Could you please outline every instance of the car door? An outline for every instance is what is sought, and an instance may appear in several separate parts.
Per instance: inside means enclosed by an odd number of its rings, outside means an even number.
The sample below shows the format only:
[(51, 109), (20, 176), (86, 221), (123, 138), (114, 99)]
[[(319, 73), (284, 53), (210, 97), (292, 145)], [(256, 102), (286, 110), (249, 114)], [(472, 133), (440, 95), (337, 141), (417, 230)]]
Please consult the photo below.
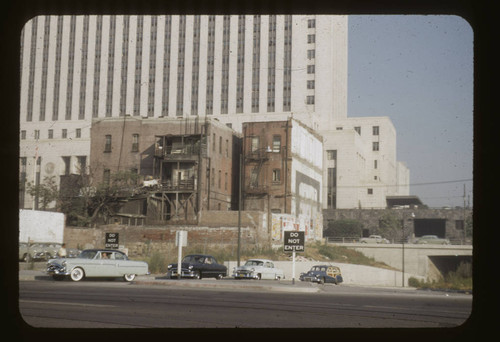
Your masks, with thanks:
[(262, 279), (274, 279), (275, 277), (275, 272), (274, 265), (270, 262), (266, 261), (263, 266), (264, 266), (262, 271), (261, 278)]
[(97, 267), (97, 276), (110, 277), (115, 276), (119, 276), (117, 264), (117, 260), (115, 260), (115, 253), (111, 252), (107, 252), (105, 255), (105, 252), (101, 252), (100, 255), (99, 261)]

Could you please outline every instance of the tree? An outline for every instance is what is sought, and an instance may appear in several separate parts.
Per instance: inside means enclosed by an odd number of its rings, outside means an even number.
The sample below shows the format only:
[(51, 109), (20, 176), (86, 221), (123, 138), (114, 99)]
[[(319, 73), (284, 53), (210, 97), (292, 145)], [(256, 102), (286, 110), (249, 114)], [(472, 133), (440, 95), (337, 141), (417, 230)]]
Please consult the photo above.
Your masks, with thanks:
[(360, 237), (362, 234), (363, 226), (362, 222), (356, 220), (348, 219), (341, 220), (336, 220), (328, 223), (327, 229), (323, 232), (325, 237)]
[[(58, 202), (59, 197), (59, 193), (55, 179), (54, 175), (49, 177), (44, 177), (43, 183), (36, 185), (31, 184), (33, 183), (28, 182), (26, 187), (28, 194), (36, 198), (41, 202), (41, 206), (42, 210), (46, 210), (49, 204), (54, 201)], [(56, 203), (56, 209), (57, 207), (59, 203)]]
[(61, 191), (62, 201), (61, 210), (66, 214), (68, 223), (81, 226), (90, 226), (94, 224), (99, 217), (103, 217), (105, 221), (119, 210), (120, 206), (120, 201), (128, 199), (134, 195), (138, 178), (137, 173), (130, 171), (121, 171), (111, 175), (109, 183), (105, 182), (94, 184), (93, 179), (91, 175), (79, 175), (68, 183), (67, 187), (73, 189)]

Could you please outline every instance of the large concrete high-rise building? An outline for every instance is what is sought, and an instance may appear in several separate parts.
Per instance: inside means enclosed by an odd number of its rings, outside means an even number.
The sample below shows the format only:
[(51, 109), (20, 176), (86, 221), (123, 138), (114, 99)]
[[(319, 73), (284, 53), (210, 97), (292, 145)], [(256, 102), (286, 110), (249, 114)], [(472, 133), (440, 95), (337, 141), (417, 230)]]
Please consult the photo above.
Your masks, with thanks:
[[(317, 131), (334, 132), (336, 121), (347, 120), (347, 16), (323, 15), (101, 15), (76, 16), (37, 16), (26, 23), (20, 37), (21, 82), (20, 97), (20, 184), (37, 184), (54, 175), (57, 184), (61, 175), (86, 172), (90, 158), (90, 128), (94, 119), (125, 116), (182, 118), (211, 117), (241, 133), (242, 122), (287, 120), (294, 117)], [(38, 206), (20, 186), (20, 207)]]

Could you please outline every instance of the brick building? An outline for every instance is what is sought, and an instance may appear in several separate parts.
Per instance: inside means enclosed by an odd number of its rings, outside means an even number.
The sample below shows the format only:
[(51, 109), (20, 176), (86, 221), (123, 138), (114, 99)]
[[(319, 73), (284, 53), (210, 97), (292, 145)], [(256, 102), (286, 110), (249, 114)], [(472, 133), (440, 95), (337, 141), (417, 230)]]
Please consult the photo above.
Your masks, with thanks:
[[(316, 239), (322, 237), (322, 168), (323, 156), (322, 137), (305, 125), (293, 118), (285, 121), (263, 122), (251, 122), (243, 123), (243, 205), (245, 210), (258, 210), (267, 212), (272, 226), (272, 238), (280, 241), (282, 231), (290, 228), (306, 231), (306, 239)], [(290, 223), (291, 227), (285, 227), (284, 222)]]
[(233, 160), (238, 160), (233, 154), (239, 155), (241, 137), (230, 128), (214, 120), (159, 118), (152, 118), (132, 116), (126, 116), (119, 118), (94, 119), (91, 129), (90, 171), (94, 184), (108, 183), (113, 175), (123, 171), (130, 171), (138, 174), (137, 195), (126, 200), (119, 213), (145, 217), (148, 223), (173, 221), (177, 222), (196, 223), (201, 210), (231, 210), (237, 206), (238, 188), (234, 180), (233, 173), (238, 171), (238, 162), (233, 166)]

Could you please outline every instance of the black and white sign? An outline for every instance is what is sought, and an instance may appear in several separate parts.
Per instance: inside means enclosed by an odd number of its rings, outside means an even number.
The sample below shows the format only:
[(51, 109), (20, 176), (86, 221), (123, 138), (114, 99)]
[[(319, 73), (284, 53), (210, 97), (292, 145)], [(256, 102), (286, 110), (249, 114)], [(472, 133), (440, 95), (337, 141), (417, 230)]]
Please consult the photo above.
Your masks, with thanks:
[(290, 252), (294, 251), (299, 252), (303, 252), (304, 250), (305, 233), (302, 231), (284, 231), (284, 251), (286, 252)]
[(119, 247), (119, 233), (105, 233), (105, 247), (108, 248), (113, 248), (118, 249)]

